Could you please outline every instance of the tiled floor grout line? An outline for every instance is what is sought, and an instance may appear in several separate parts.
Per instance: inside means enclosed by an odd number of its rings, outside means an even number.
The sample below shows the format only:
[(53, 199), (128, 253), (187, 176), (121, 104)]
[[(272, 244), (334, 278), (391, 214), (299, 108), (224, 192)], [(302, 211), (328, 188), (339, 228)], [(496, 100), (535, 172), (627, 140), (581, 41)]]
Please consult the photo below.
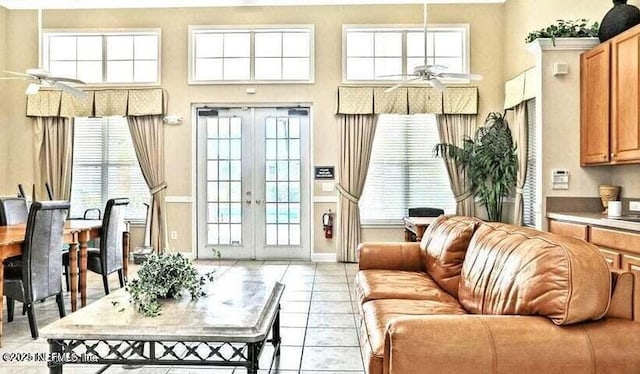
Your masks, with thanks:
[(309, 320), (311, 313), (311, 308), (313, 297), (313, 291), (315, 287), (316, 282), (315, 278), (318, 271), (318, 265), (316, 262), (314, 270), (314, 277), (311, 288), (309, 300), (309, 306), (307, 311), (307, 315), (304, 333), (302, 344), (302, 350), (300, 358), (300, 362), (298, 368), (298, 373), (301, 373), (304, 355), (305, 347), (309, 325)]

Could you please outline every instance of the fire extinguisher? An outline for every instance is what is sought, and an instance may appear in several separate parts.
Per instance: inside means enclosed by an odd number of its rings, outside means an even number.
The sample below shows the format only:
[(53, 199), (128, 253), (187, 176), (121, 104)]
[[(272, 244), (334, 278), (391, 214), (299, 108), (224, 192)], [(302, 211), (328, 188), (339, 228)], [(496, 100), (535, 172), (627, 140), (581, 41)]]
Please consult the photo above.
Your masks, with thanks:
[(328, 212), (327, 212), (322, 215), (323, 229), (325, 233), (325, 238), (330, 239), (333, 237), (333, 214), (330, 209)]

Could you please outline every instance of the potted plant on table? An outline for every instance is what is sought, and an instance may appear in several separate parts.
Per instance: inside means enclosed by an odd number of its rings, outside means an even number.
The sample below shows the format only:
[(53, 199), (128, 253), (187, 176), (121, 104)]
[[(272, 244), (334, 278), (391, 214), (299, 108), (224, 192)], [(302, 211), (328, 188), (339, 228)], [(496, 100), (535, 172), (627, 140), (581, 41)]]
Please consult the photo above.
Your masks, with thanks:
[(193, 265), (191, 261), (179, 253), (150, 254), (137, 273), (138, 278), (131, 281), (126, 288), (136, 309), (144, 315), (152, 317), (160, 314), (161, 306), (160, 300), (163, 299), (180, 297), (184, 291), (189, 292), (193, 301), (207, 295), (203, 289), (207, 281), (213, 281), (213, 271), (200, 275)]
[(471, 183), (471, 193), (478, 198), (481, 205), (485, 207), (489, 221), (502, 221), (502, 207), (504, 199), (510, 194), (515, 185), (518, 165), (516, 150), (507, 121), (502, 114), (493, 112), (488, 115), (484, 126), (477, 129), (473, 139), (469, 137), (463, 139), (463, 146), (459, 147), (453, 144), (444, 143), (436, 144), (433, 150), (434, 156), (453, 161), (461, 168), (466, 171)]

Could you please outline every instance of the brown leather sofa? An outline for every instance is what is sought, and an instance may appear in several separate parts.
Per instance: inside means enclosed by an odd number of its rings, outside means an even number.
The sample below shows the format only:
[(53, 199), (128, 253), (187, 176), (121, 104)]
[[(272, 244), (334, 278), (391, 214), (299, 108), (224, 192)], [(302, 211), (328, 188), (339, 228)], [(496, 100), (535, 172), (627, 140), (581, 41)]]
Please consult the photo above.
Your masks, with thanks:
[(359, 248), (359, 271), (355, 280), (360, 309), (360, 335), (367, 374), (482, 373), (640, 373), (640, 274), (632, 272), (612, 272), (597, 248), (584, 241), (511, 225), (485, 222), (470, 217), (440, 216), (427, 230), (420, 243), (362, 243)]

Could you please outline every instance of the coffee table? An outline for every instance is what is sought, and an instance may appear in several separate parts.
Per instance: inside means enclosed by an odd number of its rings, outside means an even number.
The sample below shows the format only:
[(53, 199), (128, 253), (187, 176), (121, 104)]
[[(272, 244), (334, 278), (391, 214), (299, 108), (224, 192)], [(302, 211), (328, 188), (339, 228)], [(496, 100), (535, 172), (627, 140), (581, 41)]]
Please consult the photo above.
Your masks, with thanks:
[(259, 358), (266, 343), (272, 343), (274, 347), (274, 357), (280, 354), (280, 300), (285, 286), (276, 282), (270, 284), (257, 281), (239, 280), (232, 277), (226, 281), (224, 276), (209, 285), (208, 297), (192, 302), (189, 296), (164, 301), (160, 317), (146, 317), (135, 311), (125, 290), (120, 289), (80, 310), (65, 317), (41, 329), (40, 335), (47, 339), (50, 349), (47, 359), (50, 373), (62, 373), (64, 364), (100, 364), (226, 366), (244, 366), (250, 374), (257, 374)]

